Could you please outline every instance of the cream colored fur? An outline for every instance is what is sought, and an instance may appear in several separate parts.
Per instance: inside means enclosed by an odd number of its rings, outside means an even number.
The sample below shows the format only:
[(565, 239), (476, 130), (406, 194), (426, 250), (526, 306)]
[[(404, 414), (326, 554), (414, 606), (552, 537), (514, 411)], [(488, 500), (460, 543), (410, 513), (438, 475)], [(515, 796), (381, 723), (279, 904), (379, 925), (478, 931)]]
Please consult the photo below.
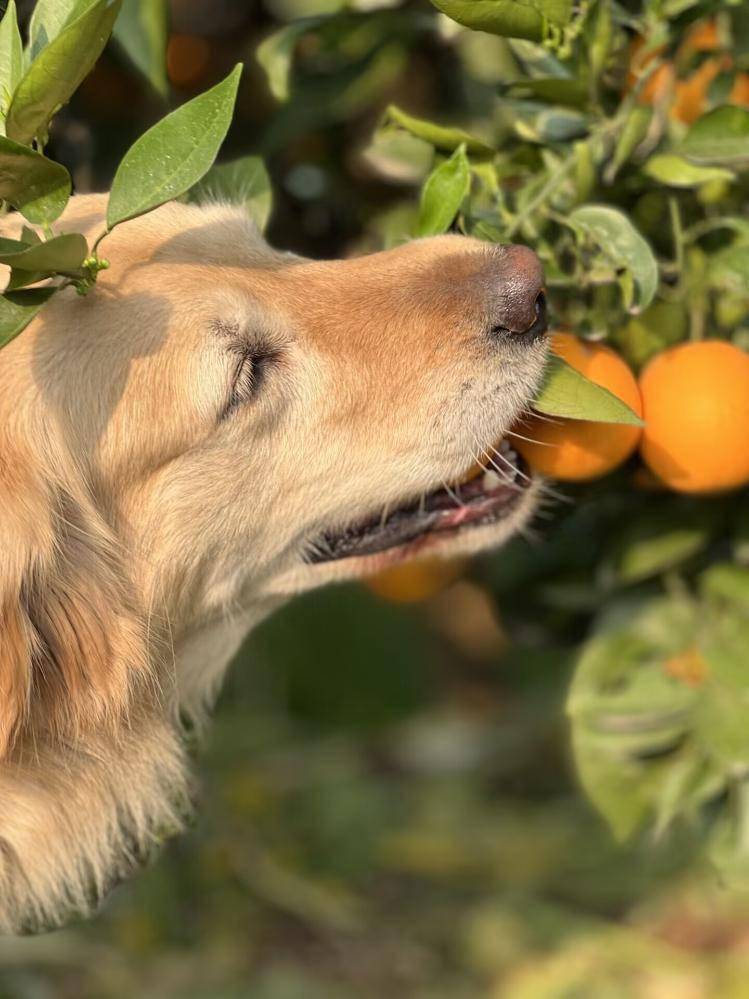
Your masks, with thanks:
[[(115, 881), (179, 826), (189, 806), (189, 785), (180, 735), (180, 718), (202, 716), (247, 631), (288, 597), (332, 579), (362, 575), (403, 556), (400, 552), (311, 566), (304, 559), (323, 530), (338, 528), (461, 477), (482, 450), (498, 439), (529, 399), (540, 375), (545, 346), (490, 345), (483, 334), (486, 324), (498, 251), (459, 236), (423, 240), (387, 253), (345, 261), (311, 262), (271, 250), (238, 209), (171, 204), (117, 228), (101, 247), (112, 265), (85, 299), (66, 289), (0, 355), (0, 928), (7, 932), (40, 928), (89, 911)], [(470, 552), (499, 543), (529, 517), (535, 498), (530, 489), (510, 519), (423, 546), (428, 553)], [(222, 420), (240, 354), (249, 344), (265, 361), (263, 380)], [(102, 196), (74, 197), (58, 229), (100, 233), (105, 203)], [(17, 235), (17, 216), (3, 222), (3, 235)]]

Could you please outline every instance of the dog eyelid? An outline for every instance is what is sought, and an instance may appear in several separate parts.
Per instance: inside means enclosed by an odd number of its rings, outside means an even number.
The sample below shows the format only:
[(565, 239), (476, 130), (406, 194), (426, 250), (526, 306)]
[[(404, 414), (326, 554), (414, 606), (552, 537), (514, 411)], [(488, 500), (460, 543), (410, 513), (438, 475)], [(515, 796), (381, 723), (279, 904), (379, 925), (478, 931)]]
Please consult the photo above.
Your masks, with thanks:
[(234, 368), (228, 398), (219, 415), (219, 422), (223, 421), (244, 404), (256, 398), (266, 376), (269, 365), (278, 358), (278, 352), (266, 346), (254, 346), (245, 343), (233, 345), (232, 352), (235, 356)]

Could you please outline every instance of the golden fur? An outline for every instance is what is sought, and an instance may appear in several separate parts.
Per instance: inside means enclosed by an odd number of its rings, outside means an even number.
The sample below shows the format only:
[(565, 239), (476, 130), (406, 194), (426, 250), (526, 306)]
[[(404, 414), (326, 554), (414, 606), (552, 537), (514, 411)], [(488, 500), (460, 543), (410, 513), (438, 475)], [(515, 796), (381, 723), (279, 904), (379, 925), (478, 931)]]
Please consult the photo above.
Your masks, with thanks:
[[(311, 565), (303, 559), (317, 535), (460, 478), (481, 451), (499, 438), (529, 399), (541, 372), (544, 344), (492, 346), (482, 334), (505, 267), (500, 251), (455, 235), (423, 240), (388, 252), (346, 261), (314, 262), (272, 251), (237, 209), (172, 204), (117, 228), (101, 247), (112, 264), (85, 299), (70, 289), (58, 294), (30, 327), (0, 354), (0, 929), (13, 932), (52, 924), (90, 909), (112, 884), (179, 825), (188, 807), (189, 787), (180, 734), (180, 716), (199, 717), (247, 630), (287, 597), (326, 581), (371, 572), (404, 552)], [(527, 519), (534, 502), (531, 488), (509, 520), (420, 546), (429, 552), (473, 551), (499, 542)], [(229, 413), (232, 372), (248, 343), (264, 378), (254, 395)], [(74, 197), (58, 229), (100, 233), (105, 203), (103, 196)], [(16, 235), (21, 222), (14, 216), (3, 220), (3, 235)]]

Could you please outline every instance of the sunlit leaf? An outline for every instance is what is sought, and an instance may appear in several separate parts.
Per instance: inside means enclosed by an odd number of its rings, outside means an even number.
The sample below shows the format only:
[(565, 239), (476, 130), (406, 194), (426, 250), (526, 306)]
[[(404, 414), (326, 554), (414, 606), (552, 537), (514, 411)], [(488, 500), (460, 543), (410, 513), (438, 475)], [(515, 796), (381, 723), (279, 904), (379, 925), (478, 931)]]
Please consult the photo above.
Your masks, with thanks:
[(14, 94), (6, 120), (6, 132), (9, 137), (21, 143), (29, 143), (33, 138), (44, 134), (52, 117), (69, 99), (94, 66), (110, 35), (121, 4), (121, 0), (97, 0), (63, 28), (60, 32), (36, 57), (22, 78)]
[(4, 134), (5, 129), (4, 120), (13, 94), (23, 72), (23, 52), (22, 43), (18, 27), (15, 0), (10, 0), (0, 23), (0, 134)]
[(114, 28), (113, 36), (136, 68), (151, 84), (156, 91), (164, 97), (168, 91), (168, 83), (166, 69), (166, 52), (168, 28), (168, 12), (166, 0), (123, 0), (122, 8)]
[(202, 178), (214, 161), (231, 123), (242, 67), (240, 63), (221, 83), (190, 101), (162, 119), (133, 144), (120, 163), (113, 181), (107, 209), (107, 225), (109, 229), (126, 220), (142, 214), (184, 193)]
[(641, 426), (643, 421), (620, 399), (608, 390), (591, 381), (561, 358), (552, 354), (548, 360), (543, 383), (533, 402), (533, 407), (538, 411), (545, 414), (573, 419)]
[(630, 312), (639, 313), (651, 303), (658, 286), (658, 267), (651, 247), (623, 213), (617, 209), (606, 205), (586, 205), (574, 210), (569, 217), (569, 224), (581, 234), (599, 247), (603, 255), (617, 268), (621, 268), (630, 274), (633, 282), (633, 300), (627, 304)]
[(436, 235), (447, 231), (455, 218), (470, 188), (470, 168), (466, 154), (465, 146), (461, 145), (451, 157), (436, 167), (425, 182), (422, 193), (417, 231), (418, 236)]
[(412, 116), (395, 105), (390, 105), (385, 114), (385, 121), (393, 122), (414, 136), (428, 142), (436, 148), (451, 153), (463, 144), (469, 153), (480, 154), (490, 154), (494, 152), (491, 146), (460, 128), (439, 125), (433, 122)]
[(0, 135), (0, 198), (19, 210), (33, 224), (48, 225), (58, 218), (66, 206), (71, 190), (70, 176), (65, 168), (28, 147)]
[(29, 61), (33, 60), (43, 48), (58, 36), (65, 25), (76, 18), (87, 8), (93, 4), (96, 0), (36, 0), (29, 24), (29, 42), (28, 51)]
[(242, 206), (261, 231), (265, 228), (271, 212), (273, 198), (269, 175), (262, 158), (255, 156), (247, 156), (230, 162), (214, 165), (189, 193), (190, 200), (200, 203), (211, 202), (227, 202)]
[(57, 289), (52, 288), (32, 289), (23, 291), (7, 292), (0, 296), (0, 347), (4, 346), (20, 333), (33, 319)]
[(653, 179), (670, 186), (687, 188), (700, 186), (705, 183), (716, 180), (733, 180), (735, 176), (733, 172), (723, 168), (697, 165), (676, 154), (659, 154), (650, 158), (643, 167), (644, 172)]
[(678, 150), (682, 155), (697, 163), (725, 165), (741, 165), (749, 161), (749, 111), (736, 106), (726, 105), (708, 112), (696, 121), (689, 129)]
[(410, 184), (421, 183), (431, 168), (434, 158), (434, 149), (431, 144), (399, 128), (385, 127), (376, 131), (369, 146), (362, 153), (362, 160), (380, 176), (391, 182)]
[(546, 37), (550, 24), (558, 28), (568, 24), (572, 15), (572, 0), (430, 0), (440, 11), (467, 27), (505, 36), (540, 41)]

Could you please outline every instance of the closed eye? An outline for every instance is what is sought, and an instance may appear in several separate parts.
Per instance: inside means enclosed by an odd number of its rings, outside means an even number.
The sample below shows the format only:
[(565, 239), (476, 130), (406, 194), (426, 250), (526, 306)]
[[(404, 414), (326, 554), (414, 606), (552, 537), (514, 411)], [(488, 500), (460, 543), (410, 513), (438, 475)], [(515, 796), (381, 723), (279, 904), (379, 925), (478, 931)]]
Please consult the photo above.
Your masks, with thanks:
[(256, 398), (263, 385), (270, 365), (276, 360), (278, 355), (275, 351), (244, 346), (234, 348), (234, 366), (228, 398), (219, 415), (219, 421), (225, 420), (243, 405)]

